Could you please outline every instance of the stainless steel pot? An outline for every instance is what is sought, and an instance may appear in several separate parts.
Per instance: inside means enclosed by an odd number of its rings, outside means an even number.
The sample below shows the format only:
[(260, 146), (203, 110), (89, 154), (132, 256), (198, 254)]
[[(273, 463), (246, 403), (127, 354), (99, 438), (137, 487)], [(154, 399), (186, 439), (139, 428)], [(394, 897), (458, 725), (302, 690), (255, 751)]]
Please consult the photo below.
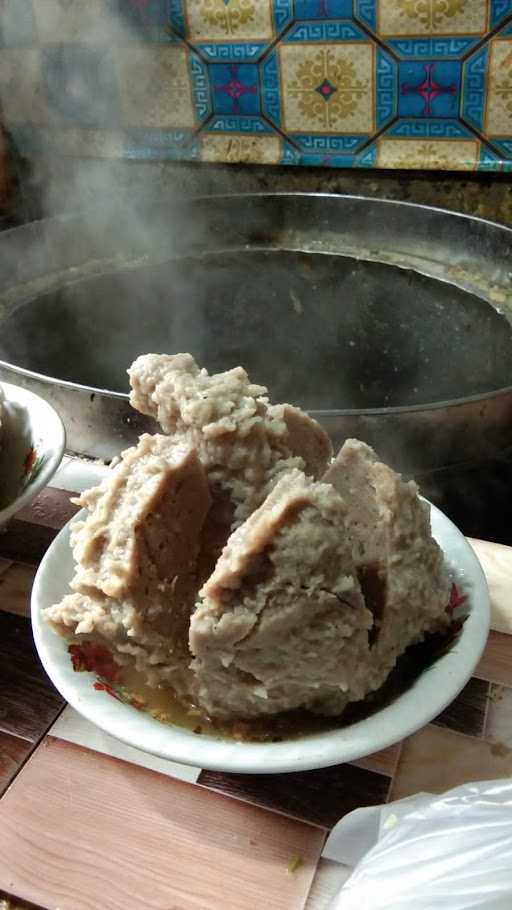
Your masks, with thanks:
[[(325, 425), (336, 445), (349, 435), (365, 439), (396, 467), (419, 479), (425, 491), (475, 533), (483, 533), (491, 501), (502, 504), (512, 446), (512, 288), (510, 259), (512, 230), (485, 221), (421, 206), (355, 197), (288, 194), (211, 197), (192, 200), (137, 200), (129, 207), (104, 203), (92, 212), (34, 223), (0, 235), (0, 378), (34, 389), (56, 407), (64, 419), (71, 449), (107, 460), (153, 424), (129, 410), (125, 369), (139, 352), (189, 350), (212, 371), (243, 363), (254, 379), (268, 385), (274, 400), (290, 400), (307, 408)], [(488, 493), (499, 476), (499, 493)]]

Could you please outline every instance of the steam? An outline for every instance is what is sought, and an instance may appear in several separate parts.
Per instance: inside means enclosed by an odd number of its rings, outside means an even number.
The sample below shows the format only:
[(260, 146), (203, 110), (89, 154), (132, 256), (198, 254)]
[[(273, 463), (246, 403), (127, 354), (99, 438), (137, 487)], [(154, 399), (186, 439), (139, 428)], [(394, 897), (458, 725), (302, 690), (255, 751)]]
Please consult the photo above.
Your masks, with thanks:
[[(41, 218), (119, 202), (120, 197), (129, 203), (136, 183), (142, 183), (145, 192), (149, 187), (157, 200), (161, 195), (163, 174), (175, 148), (192, 137), (194, 129), (192, 89), (187, 78), (188, 50), (173, 31), (168, 2), (156, 4), (148, 0), (13, 0), (1, 0), (0, 24), (4, 45), (0, 57), (0, 102), (4, 124), (17, 148), (31, 167), (30, 193), (38, 198)], [(178, 165), (170, 189), (179, 194), (183, 189), (183, 174)], [(150, 25), (149, 5), (162, 7), (160, 25)], [(142, 224), (133, 220), (128, 228), (135, 233), (152, 231), (149, 219)], [(214, 191), (214, 177), (205, 181), (205, 192)], [(134, 160), (145, 154), (147, 161)]]
[[(7, 132), (26, 164), (25, 190), (37, 203), (31, 207), (32, 218), (47, 218), (66, 213), (80, 213), (80, 223), (56, 233), (48, 245), (34, 251), (37, 238), (32, 238), (30, 251), (11, 247), (6, 255), (5, 284), (11, 271), (15, 282), (25, 280), (24, 260), (40, 261), (41, 274), (64, 270), (84, 258), (112, 260), (112, 269), (121, 268), (118, 284), (106, 278), (85, 283), (75, 296), (63, 292), (45, 294), (42, 287), (31, 310), (4, 321), (0, 334), (0, 357), (45, 374), (120, 391), (127, 391), (126, 367), (150, 342), (156, 351), (176, 343), (176, 332), (162, 332), (162, 317), (167, 311), (163, 275), (149, 275), (136, 294), (130, 271), (121, 271), (134, 258), (146, 263), (174, 255), (173, 234), (180, 234), (186, 225), (173, 223), (174, 198), (182, 187), (168, 187), (166, 219), (155, 217), (150, 204), (139, 205), (138, 196), (162, 205), (162, 165), (131, 162), (134, 145), (150, 145), (150, 125), (168, 127), (169, 136), (174, 137), (174, 108), (179, 109), (187, 50), (168, 30), (166, 21), (149, 35), (144, 3), (92, 0), (1, 0), (0, 25), (6, 47), (0, 55), (0, 103)], [(101, 343), (108, 332), (113, 338), (116, 357)], [(0, 323), (15, 303), (0, 302)], [(161, 309), (159, 326), (152, 299), (157, 294)], [(168, 272), (165, 282), (168, 291), (171, 278)], [(185, 334), (181, 344), (193, 339)], [(163, 111), (154, 108), (164, 103)]]
[[(310, 409), (389, 407), (451, 397), (482, 392), (508, 384), (512, 369), (510, 325), (482, 301), (441, 285), (429, 291), (415, 275), (409, 288), (407, 274), (386, 267), (371, 270), (347, 259), (329, 264), (324, 256), (323, 279), (313, 281), (306, 258), (290, 254), (275, 265), (271, 254), (211, 256), (178, 260), (187, 236), (201, 236), (202, 226), (177, 203), (177, 196), (193, 194), (198, 184), (193, 166), (164, 160), (168, 150), (154, 143), (148, 161), (135, 161), (135, 145), (151, 147), (151, 127), (168, 123), (168, 133), (177, 141), (174, 116), (186, 87), (177, 61), (184, 47), (164, 22), (148, 37), (142, 0), (137, 5), (119, 0), (1, 0), (0, 104), (6, 129), (29, 167), (24, 177), (25, 193), (38, 201), (31, 216), (47, 218), (64, 213), (81, 213), (79, 234), (76, 222), (65, 223), (29, 255), (38, 265), (41, 281), (48, 272), (62, 270), (62, 291), (38, 288), (32, 305), (7, 318), (24, 297), (11, 293), (7, 287), (25, 279), (26, 248), (0, 244), (4, 290), (0, 289), (0, 359), (97, 388), (127, 391), (126, 368), (139, 353), (189, 351), (212, 372), (243, 364), (255, 382), (268, 385), (273, 401), (288, 400)], [(364, 438), (397, 468), (417, 463), (414, 426), (404, 448), (404, 423), (380, 439), (378, 422), (368, 419)], [(203, 194), (245, 189), (245, 173), (232, 164), (220, 176), (216, 166), (199, 164)], [(73, 286), (68, 266), (82, 255), (111, 260), (110, 271)], [(439, 335), (422, 339), (417, 326), (428, 318), (439, 323)], [(427, 424), (422, 445), (426, 462), (439, 442)], [(349, 424), (332, 422), (328, 428), (336, 443), (342, 443)], [(157, 49), (162, 71), (148, 67), (148, 48)], [(464, 509), (473, 495), (470, 480), (459, 493)], [(359, 300), (367, 300), (366, 320), (357, 321)], [(393, 326), (393, 313), (400, 309), (407, 328)], [(443, 481), (435, 476), (427, 492), (446, 489)], [(376, 318), (387, 309), (388, 337)], [(352, 435), (363, 435), (363, 424), (354, 420)], [(465, 330), (463, 314), (474, 314)], [(140, 268), (130, 270), (130, 259), (138, 261)], [(165, 89), (159, 83), (159, 72), (164, 73)]]

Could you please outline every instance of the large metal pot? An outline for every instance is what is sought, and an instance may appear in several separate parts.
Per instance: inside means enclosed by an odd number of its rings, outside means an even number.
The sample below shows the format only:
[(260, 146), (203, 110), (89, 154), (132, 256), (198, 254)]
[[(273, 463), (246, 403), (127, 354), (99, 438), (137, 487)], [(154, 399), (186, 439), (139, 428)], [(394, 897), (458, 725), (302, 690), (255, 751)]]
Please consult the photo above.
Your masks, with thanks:
[(354, 197), (289, 194), (211, 197), (185, 201), (140, 200), (127, 207), (104, 203), (92, 212), (34, 223), (0, 235), (0, 378), (34, 389), (61, 411), (71, 449), (95, 457), (110, 458), (151, 424), (128, 407), (126, 369), (138, 352), (189, 350), (212, 371), (243, 363), (254, 379), (268, 385), (273, 399), (300, 403), (322, 422), (337, 444), (349, 435), (365, 439), (398, 468), (419, 480), (425, 492), (456, 518), (467, 532), (509, 540), (508, 487), (512, 457), (512, 333), (511, 230), (482, 220), (415, 205)]

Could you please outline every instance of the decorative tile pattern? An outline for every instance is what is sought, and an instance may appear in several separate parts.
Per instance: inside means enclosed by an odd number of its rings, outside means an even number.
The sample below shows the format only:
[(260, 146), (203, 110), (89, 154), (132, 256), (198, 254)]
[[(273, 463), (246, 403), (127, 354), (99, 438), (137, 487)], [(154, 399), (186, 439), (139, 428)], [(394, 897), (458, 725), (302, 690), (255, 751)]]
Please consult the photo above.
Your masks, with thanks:
[(277, 164), (453, 170), (509, 170), (512, 166), (512, 0), (19, 0), (7, 3), (0, 17), (0, 84), (8, 87), (2, 102), (6, 119), (22, 149), (41, 143), (53, 155), (194, 160)]
[(324, 19), (352, 19), (352, 0), (296, 0), (295, 7), (295, 16), (297, 20)]
[[(281, 152), (282, 142), (279, 136), (273, 135), (255, 135), (251, 133), (231, 132), (229, 128), (229, 121), (222, 120), (222, 126), (228, 126), (227, 132), (205, 133), (202, 138), (202, 160), (211, 162), (222, 161), (234, 163), (245, 163), (278, 164), (281, 159)], [(241, 127), (240, 121), (236, 121), (236, 127)]]
[(512, 0), (490, 0), (488, 13), (489, 25), (491, 29), (502, 23), (512, 12)]
[(427, 169), (431, 167), (441, 170), (475, 170), (478, 165), (478, 145), (477, 141), (445, 140), (430, 139), (426, 138), (417, 140), (412, 138), (405, 139), (385, 138), (379, 140), (376, 167), (396, 169), (412, 167), (418, 169)]
[(258, 67), (253, 64), (244, 64), (232, 63), (230, 64), (211, 64), (208, 68), (209, 77), (212, 93), (213, 112), (217, 114), (258, 115), (261, 103), (260, 98)]
[(177, 33), (183, 35), (185, 30), (181, 2), (176, 3), (172, 0), (111, 0), (111, 4), (116, 10), (123, 25), (122, 34), (126, 42), (136, 36), (143, 41), (151, 43), (177, 41)]
[(161, 130), (177, 128), (192, 128), (195, 124), (195, 117), (191, 75), (188, 65), (188, 53), (184, 46), (171, 45), (164, 47), (158, 46), (117, 49), (117, 68), (121, 100), (122, 126), (142, 128), (155, 128)]
[(282, 43), (279, 49), (279, 57), (282, 88), (283, 128), (292, 137), (294, 133), (313, 134), (369, 134), (373, 131), (374, 109), (374, 79), (373, 70), (374, 48), (370, 42), (349, 42), (308, 44), (296, 43)]
[(457, 118), (460, 102), (462, 64), (458, 61), (432, 61), (418, 61), (400, 62), (399, 67), (399, 116), (404, 117), (428, 117), (437, 118), (442, 117)]
[(192, 43), (206, 42), (208, 44), (215, 42), (223, 43), (231, 41), (252, 43), (267, 42), (274, 36), (271, 0), (212, 0), (197, 0), (197, 2), (186, 3), (186, 35)]
[(441, 35), (482, 35), (487, 27), (487, 3), (470, 0), (377, 0), (378, 12), (378, 33), (383, 37), (399, 35), (415, 35), (422, 36)]
[(485, 122), (485, 129), (487, 134), (502, 137), (512, 136), (512, 39), (493, 40), (490, 44), (490, 49), (488, 65), (488, 77), (487, 100)]

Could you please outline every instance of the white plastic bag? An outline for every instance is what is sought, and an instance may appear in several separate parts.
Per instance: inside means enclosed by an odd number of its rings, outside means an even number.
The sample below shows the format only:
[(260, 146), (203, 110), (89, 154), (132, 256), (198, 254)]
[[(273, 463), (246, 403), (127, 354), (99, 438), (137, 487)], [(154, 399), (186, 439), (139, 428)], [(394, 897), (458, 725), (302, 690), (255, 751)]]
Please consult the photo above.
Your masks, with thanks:
[(355, 810), (335, 826), (322, 855), (355, 867), (352, 874), (331, 904), (330, 910), (470, 910), (512, 910), (512, 779), (466, 784), (441, 795), (422, 794), (380, 807)]

